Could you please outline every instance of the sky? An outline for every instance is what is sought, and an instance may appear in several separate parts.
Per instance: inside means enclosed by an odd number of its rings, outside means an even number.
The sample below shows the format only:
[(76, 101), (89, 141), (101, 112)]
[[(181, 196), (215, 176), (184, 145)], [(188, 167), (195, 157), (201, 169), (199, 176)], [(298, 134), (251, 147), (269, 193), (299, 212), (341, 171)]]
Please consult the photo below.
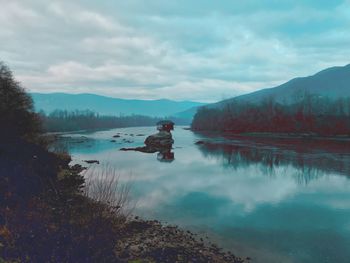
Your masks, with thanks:
[(281, 84), (295, 77), (311, 75), (328, 67), (350, 64), (350, 0), (223, 0), (219, 1), (207, 0), (101, 0), (97, 1), (89, 0), (0, 0), (0, 59), (8, 65), (25, 88), (32, 92), (43, 92), (92, 93), (120, 98), (190, 100), (205, 102), (213, 102)]

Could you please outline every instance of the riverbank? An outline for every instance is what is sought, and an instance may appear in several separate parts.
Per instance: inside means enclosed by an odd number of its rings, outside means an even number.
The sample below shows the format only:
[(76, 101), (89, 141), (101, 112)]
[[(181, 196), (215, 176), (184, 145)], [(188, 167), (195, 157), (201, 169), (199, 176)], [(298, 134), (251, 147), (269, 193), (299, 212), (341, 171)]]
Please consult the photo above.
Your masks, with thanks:
[(272, 138), (285, 139), (283, 138), (290, 139), (305, 139), (326, 140), (350, 140), (350, 136), (348, 135), (325, 136), (323, 136), (313, 133), (278, 133), (256, 132), (253, 132), (249, 133), (243, 133), (239, 134), (240, 136), (253, 137), (263, 137)]
[(205, 131), (201, 130), (189, 129), (193, 132), (201, 134), (210, 135), (214, 135), (226, 137), (249, 138), (250, 137), (255, 138), (288, 139), (302, 139), (325, 140), (331, 140), (350, 141), (350, 135), (343, 134), (345, 135), (325, 136), (319, 135), (315, 133), (283, 133), (261, 132), (254, 132), (240, 133), (236, 133), (228, 131)]
[(157, 221), (147, 221), (137, 218), (131, 218), (122, 213), (123, 202), (118, 206), (112, 203), (97, 201), (84, 192), (85, 180), (81, 174), (84, 169), (81, 165), (70, 166), (71, 156), (64, 154), (55, 154), (47, 151), (42, 145), (21, 140), (1, 143), (0, 174), (1, 201), (0, 212), (0, 261), (11, 262), (182, 262), (244, 262), (243, 260), (223, 251), (208, 241), (204, 242), (191, 233), (172, 226), (163, 225)]
[(198, 237), (189, 231), (182, 230), (176, 226), (169, 226), (163, 225), (158, 221), (145, 221), (137, 218), (126, 223), (123, 229), (125, 235), (118, 242), (116, 248), (117, 256), (125, 262), (132, 262), (136, 260), (140, 260), (140, 262), (233, 262), (237, 263), (244, 262), (249, 262), (249, 257), (245, 260), (235, 256), (230, 252), (225, 251), (209, 241)]

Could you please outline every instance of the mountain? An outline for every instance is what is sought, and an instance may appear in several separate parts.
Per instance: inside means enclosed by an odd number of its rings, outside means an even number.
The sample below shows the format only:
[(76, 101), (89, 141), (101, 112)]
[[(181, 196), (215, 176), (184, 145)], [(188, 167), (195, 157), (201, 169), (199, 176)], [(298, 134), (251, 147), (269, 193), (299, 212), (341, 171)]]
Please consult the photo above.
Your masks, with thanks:
[(91, 94), (78, 94), (56, 93), (50, 93), (46, 94), (38, 93), (31, 93), (34, 103), (36, 111), (42, 110), (47, 113), (49, 113), (57, 109), (70, 111), (79, 110), (84, 110), (88, 109), (103, 115), (132, 115), (132, 114), (156, 117), (175, 116), (177, 113), (185, 111), (194, 107), (198, 107), (204, 105), (204, 103), (189, 101), (175, 101), (163, 99), (159, 100), (133, 100), (114, 98)]
[(192, 129), (204, 131), (206, 130), (228, 132), (234, 134), (245, 134), (250, 133), (259, 134), (263, 133), (272, 134), (272, 133), (303, 136), (343, 136), (347, 137), (350, 133), (350, 65), (342, 67), (335, 67), (324, 70), (314, 75), (307, 77), (293, 79), (283, 84), (273, 88), (265, 89), (199, 108), (191, 124)]
[(283, 104), (289, 104), (295, 101), (299, 97), (306, 93), (312, 94), (316, 94), (323, 97), (328, 97), (331, 99), (335, 99), (345, 97), (350, 97), (350, 64), (342, 67), (334, 67), (323, 70), (311, 76), (296, 78), (276, 87), (264, 89), (251, 93), (239, 96), (212, 104), (208, 107), (221, 107), (233, 101), (245, 101), (255, 103), (263, 101), (264, 99), (273, 98), (274, 100)]
[(193, 117), (196, 113), (199, 107), (204, 106), (202, 105), (200, 106), (196, 106), (188, 109), (184, 111), (179, 112), (174, 115), (174, 117), (185, 119), (192, 119)]

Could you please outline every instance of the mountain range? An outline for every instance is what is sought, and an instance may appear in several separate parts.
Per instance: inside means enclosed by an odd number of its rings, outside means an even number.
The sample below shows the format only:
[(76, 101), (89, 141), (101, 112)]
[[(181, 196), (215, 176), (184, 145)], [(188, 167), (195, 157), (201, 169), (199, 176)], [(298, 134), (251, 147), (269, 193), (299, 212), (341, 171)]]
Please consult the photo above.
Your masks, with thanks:
[(204, 103), (189, 101), (175, 101), (163, 99), (157, 100), (133, 100), (107, 97), (93, 94), (78, 94), (56, 93), (31, 93), (36, 111), (42, 110), (46, 113), (49, 113), (57, 109), (62, 110), (74, 111), (75, 110), (84, 110), (88, 109), (103, 115), (142, 115), (156, 117), (160, 117), (173, 116), (191, 119), (194, 113), (192, 114), (186, 114), (187, 110), (204, 105)]
[(133, 115), (131, 114), (161, 117), (172, 116), (187, 119), (192, 119), (198, 108), (204, 105), (209, 108), (222, 107), (234, 101), (245, 101), (254, 103), (258, 103), (266, 99), (272, 98), (276, 101), (283, 104), (289, 104), (293, 102), (305, 93), (314, 94), (332, 99), (350, 97), (350, 64), (342, 67), (332, 67), (321, 71), (311, 76), (295, 78), (285, 83), (275, 87), (263, 89), (253, 92), (210, 104), (206, 104), (192, 101), (175, 101), (163, 99), (157, 100), (138, 100), (114, 98), (91, 94), (44, 93), (31, 93), (36, 111), (44, 110), (47, 114), (57, 109), (71, 111), (88, 109), (104, 115)]
[(311, 94), (317, 94), (318, 96), (327, 97), (331, 99), (350, 97), (350, 63), (349, 65), (338, 67), (332, 67), (321, 71), (311, 76), (295, 78), (285, 83), (275, 87), (260, 90), (247, 94), (242, 95), (208, 105), (208, 107), (221, 107), (234, 101), (245, 101), (253, 103), (258, 103), (266, 99), (272, 98), (277, 102), (284, 104), (288, 104), (292, 103), (301, 96), (306, 93)]

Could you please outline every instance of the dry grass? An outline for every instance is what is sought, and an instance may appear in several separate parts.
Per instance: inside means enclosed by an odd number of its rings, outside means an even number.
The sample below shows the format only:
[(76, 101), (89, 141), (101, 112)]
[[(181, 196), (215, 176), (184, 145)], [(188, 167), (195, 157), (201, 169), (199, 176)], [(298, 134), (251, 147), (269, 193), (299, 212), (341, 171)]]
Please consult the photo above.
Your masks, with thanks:
[(85, 182), (85, 186), (83, 190), (84, 195), (98, 203), (103, 205), (103, 209), (107, 212), (113, 216), (121, 217), (126, 219), (130, 216), (132, 212), (134, 207), (130, 201), (130, 191), (131, 185), (128, 183), (120, 183), (120, 176), (117, 172), (116, 169), (108, 165), (103, 167), (99, 167), (93, 166), (84, 172)]

